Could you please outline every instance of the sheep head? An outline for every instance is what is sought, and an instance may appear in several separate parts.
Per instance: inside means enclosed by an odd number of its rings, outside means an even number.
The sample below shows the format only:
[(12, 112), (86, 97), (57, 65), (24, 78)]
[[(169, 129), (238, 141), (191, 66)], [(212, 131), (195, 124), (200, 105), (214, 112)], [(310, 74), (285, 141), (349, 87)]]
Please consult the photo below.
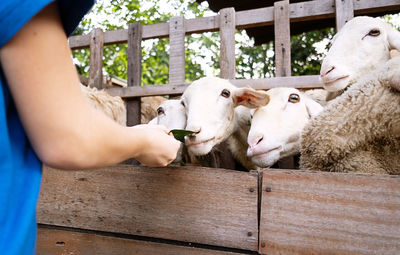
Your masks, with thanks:
[(327, 54), (322, 63), (320, 73), (320, 78), (323, 83), (326, 90), (333, 92), (342, 90), (357, 80), (363, 75), (375, 69), (390, 59), (390, 50), (395, 49), (400, 50), (400, 32), (394, 29), (392, 26), (378, 18), (363, 16), (354, 18), (346, 23), (340, 31), (336, 34), (332, 40), (332, 44)]
[(302, 130), (308, 121), (322, 110), (322, 106), (298, 90), (293, 88), (273, 88), (267, 92), (270, 96), (270, 101), (268, 105), (257, 108), (252, 114), (252, 122), (248, 137), (248, 146), (247, 155), (253, 163), (260, 167), (268, 167), (272, 165), (280, 159), (289, 156), (299, 153), (300, 149), (300, 138)]
[(181, 102), (181, 100), (171, 100), (173, 99), (162, 102), (157, 109), (157, 117), (150, 121), (150, 124), (155, 124), (164, 125), (168, 130), (177, 129), (184, 129), (186, 125), (186, 116), (185, 109)]
[(186, 137), (185, 143), (190, 153), (197, 156), (204, 155), (210, 152), (214, 146), (226, 140), (236, 129), (236, 122), (235, 108), (240, 105), (254, 108), (257, 105), (264, 105), (268, 103), (269, 97), (265, 92), (256, 90), (249, 88), (237, 88), (227, 80), (214, 77), (206, 77), (193, 82), (184, 92), (181, 99), (186, 111), (187, 119), (187, 124), (185, 129), (199, 132), (196, 134)]

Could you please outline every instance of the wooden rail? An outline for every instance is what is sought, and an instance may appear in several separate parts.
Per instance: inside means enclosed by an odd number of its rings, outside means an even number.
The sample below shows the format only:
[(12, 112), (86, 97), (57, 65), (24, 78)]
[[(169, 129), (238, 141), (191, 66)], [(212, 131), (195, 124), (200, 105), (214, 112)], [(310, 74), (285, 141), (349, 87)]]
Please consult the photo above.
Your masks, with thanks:
[[(397, 255), (400, 248), (400, 176), (390, 176), (334, 173), (293, 170), (279, 170), (267, 169), (257, 172), (241, 172), (230, 170), (189, 166), (182, 167), (153, 168), (133, 166), (116, 166), (111, 168), (88, 171), (67, 171), (45, 168), (37, 211), (39, 223), (53, 228), (42, 228), (39, 232), (38, 244), (39, 254), (66, 254), (71, 251), (80, 254), (231, 254), (227, 252), (212, 251), (212, 247), (225, 247), (243, 254), (257, 251), (261, 254), (303, 254), (380, 254)], [(157, 238), (179, 241), (178, 245), (165, 245), (155, 242)], [(213, 245), (210, 250), (188, 248), (192, 244)], [(153, 243), (143, 242), (141, 237), (152, 237)], [(262, 209), (258, 217), (258, 208)]]

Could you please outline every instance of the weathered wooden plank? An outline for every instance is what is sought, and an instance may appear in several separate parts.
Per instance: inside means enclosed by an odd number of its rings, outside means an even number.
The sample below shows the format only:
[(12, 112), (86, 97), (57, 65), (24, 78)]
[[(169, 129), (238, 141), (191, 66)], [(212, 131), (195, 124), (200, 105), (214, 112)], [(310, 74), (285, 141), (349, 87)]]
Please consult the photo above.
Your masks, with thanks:
[[(298, 22), (306, 20), (317, 20), (323, 18), (331, 18), (335, 17), (335, 0), (317, 0), (290, 4), (290, 16), (291, 22)], [(251, 10), (236, 12), (236, 28), (239, 29), (269, 25), (273, 25), (273, 7), (267, 7)], [(362, 14), (366, 15), (384, 11), (400, 11), (400, 0), (363, 0), (354, 2), (354, 12), (358, 15)], [(218, 31), (219, 27), (219, 18), (217, 14), (216, 16), (198, 18), (186, 20), (186, 34), (199, 33), (205, 32)], [(163, 38), (169, 35), (169, 23), (162, 23), (143, 26), (143, 39)], [(128, 32), (126, 29), (105, 32), (105, 45), (127, 42)], [(69, 44), (72, 49), (76, 49), (89, 47), (90, 35), (82, 35), (80, 36), (73, 36), (69, 38)]]
[[(318, 75), (306, 75), (302, 76), (278, 77), (259, 79), (244, 79), (230, 80), (230, 82), (239, 87), (251, 87), (255, 89), (268, 89), (278, 87), (310, 88), (321, 88), (322, 84), (320, 83)], [(109, 93), (114, 96), (119, 96), (124, 98), (144, 96), (161, 95), (179, 95), (183, 93), (186, 88), (187, 88), (188, 84), (181, 84), (179, 85), (155, 85), (138, 87), (122, 88), (109, 88), (105, 90)]]
[(154, 168), (119, 165), (111, 168), (86, 171), (63, 171), (45, 168), (44, 172), (40, 197), (37, 209), (38, 223), (101, 231), (138, 235), (187, 242), (206, 244), (250, 250), (257, 250), (258, 242), (257, 198), (258, 176), (251, 173), (220, 169), (196, 167), (176, 167)]
[(274, 2), (274, 16), (275, 20), (274, 24), (275, 40), (275, 77), (287, 76), (291, 76), (291, 72), (290, 41), (290, 30), (289, 7), (289, 0), (283, 0), (285, 1)]
[(168, 255), (184, 254), (197, 255), (228, 255), (239, 254), (241, 253), (236, 253), (189, 247), (160, 243), (128, 239), (109, 236), (105, 236), (89, 233), (82, 233), (64, 230), (51, 229), (43, 227), (38, 228), (37, 246), (36, 253), (40, 255), (49, 255), (84, 254), (108, 255), (112, 254), (125, 255), (137, 254), (138, 255), (159, 254)]
[[(127, 65), (128, 87), (141, 87), (141, 69), (142, 50), (141, 46), (142, 38), (142, 26), (139, 22), (129, 24), (128, 45)], [(140, 98), (131, 98), (126, 101), (127, 115), (127, 126), (132, 126), (140, 124), (141, 118), (141, 105)]]
[(292, 255), (297, 254), (311, 255), (316, 254), (397, 254), (400, 250), (400, 176), (365, 175), (287, 170), (266, 170), (263, 174), (260, 225), (260, 253), (271, 255), (278, 254)]
[(90, 64), (89, 77), (88, 86), (93, 87), (95, 87), (99, 89), (102, 89), (103, 83), (102, 77), (103, 57), (103, 50), (104, 34), (102, 30), (98, 28), (94, 29), (91, 33), (90, 44)]
[(236, 25), (235, 16), (235, 12), (234, 8), (226, 8), (220, 10), (220, 77), (227, 79), (234, 79), (236, 71), (235, 56), (235, 23)]
[(349, 20), (350, 20), (354, 17), (354, 13), (353, 0), (335, 0), (336, 21), (336, 28), (338, 32)]
[(177, 17), (172, 17), (169, 24), (170, 36), (169, 64), (169, 84), (174, 85), (181, 84), (185, 82), (185, 19), (181, 15)]

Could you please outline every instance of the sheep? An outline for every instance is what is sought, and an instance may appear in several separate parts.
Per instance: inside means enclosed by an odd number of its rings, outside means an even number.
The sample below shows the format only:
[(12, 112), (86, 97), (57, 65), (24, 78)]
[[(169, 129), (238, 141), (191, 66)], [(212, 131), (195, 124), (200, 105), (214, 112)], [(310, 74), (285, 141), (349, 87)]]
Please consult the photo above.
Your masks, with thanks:
[(107, 116), (121, 125), (126, 126), (126, 122), (127, 117), (126, 110), (126, 106), (124, 102), (121, 97), (116, 96), (112, 96), (103, 90), (99, 90), (95, 88), (88, 87), (80, 84), (81, 90), (85, 97), (86, 102), (90, 105), (96, 109), (101, 111)]
[(269, 97), (267, 93), (263, 91), (259, 91), (249, 88), (237, 88), (227, 80), (215, 77), (206, 77), (195, 81), (186, 88), (181, 98), (186, 110), (187, 120), (186, 129), (198, 132), (198, 133), (186, 137), (185, 143), (190, 154), (196, 156), (206, 155), (217, 145), (227, 140), (229, 149), (232, 153), (235, 159), (239, 161), (246, 169), (254, 169), (257, 167), (246, 157), (247, 147), (247, 136), (250, 126), (250, 111), (249, 107), (255, 108), (258, 105), (264, 105), (268, 103)]
[[(152, 124), (164, 125), (168, 130), (177, 129), (184, 129), (186, 125), (186, 115), (185, 110), (179, 99), (171, 99), (162, 102), (158, 107), (156, 111), (157, 111), (157, 116), (147, 123)], [(172, 163), (182, 163), (183, 161), (188, 162), (187, 157), (184, 149), (182, 144), (179, 150), (176, 158)]]
[(179, 99), (174, 99), (168, 100), (162, 102), (158, 107), (156, 111), (157, 111), (157, 116), (150, 121), (149, 124), (155, 124), (164, 125), (168, 130), (177, 129), (184, 129), (186, 125), (186, 115), (184, 107)]
[(330, 101), (321, 113), (312, 120), (304, 129), (302, 136), (301, 148), (300, 167), (309, 169), (339, 172), (359, 172), (379, 174), (400, 174), (400, 159), (397, 154), (400, 149), (400, 93), (392, 88), (399, 85), (400, 77), (400, 57), (395, 57), (391, 59), (389, 51), (394, 48), (400, 49), (400, 33), (386, 23), (376, 18), (364, 17), (358, 17), (349, 21), (334, 38), (332, 46), (322, 64), (320, 76), (325, 88), (332, 92), (345, 91), (340, 96)]
[(303, 128), (308, 121), (322, 111), (323, 107), (311, 98), (297, 89), (293, 88), (280, 87), (268, 90), (267, 92), (270, 97), (270, 101), (267, 105), (257, 108), (253, 113), (250, 130), (248, 136), (248, 145), (247, 156), (251, 159), (253, 163), (260, 167), (269, 167), (276, 163), (279, 159), (299, 154), (300, 150), (300, 136)]

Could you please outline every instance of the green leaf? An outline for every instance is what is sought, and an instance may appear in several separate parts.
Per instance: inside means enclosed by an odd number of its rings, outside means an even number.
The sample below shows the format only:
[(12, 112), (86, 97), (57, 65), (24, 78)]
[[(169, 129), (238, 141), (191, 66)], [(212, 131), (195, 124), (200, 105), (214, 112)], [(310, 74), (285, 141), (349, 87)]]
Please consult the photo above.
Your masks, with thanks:
[(173, 134), (174, 138), (182, 142), (183, 144), (184, 142), (184, 137), (188, 135), (193, 134), (199, 133), (199, 131), (184, 130), (178, 129), (172, 129), (174, 130), (169, 131)]

